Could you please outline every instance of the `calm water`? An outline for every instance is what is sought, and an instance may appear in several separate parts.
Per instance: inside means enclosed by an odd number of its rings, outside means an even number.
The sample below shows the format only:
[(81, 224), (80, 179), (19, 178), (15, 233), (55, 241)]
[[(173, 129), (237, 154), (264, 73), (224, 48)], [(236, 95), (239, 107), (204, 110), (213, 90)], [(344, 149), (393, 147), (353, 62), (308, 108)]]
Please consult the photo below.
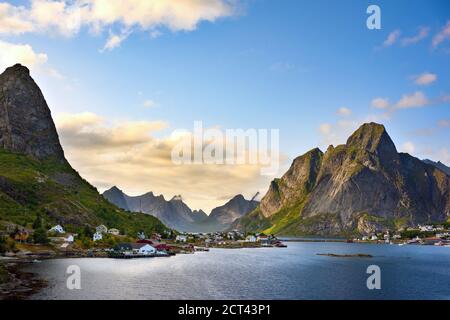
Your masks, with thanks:
[[(50, 286), (33, 298), (38, 299), (450, 299), (450, 248), (427, 246), (408, 246), (332, 243), (300, 243), (288, 242), (289, 248), (268, 248), (235, 250), (217, 249), (192, 255), (178, 255), (174, 257), (128, 260), (100, 259), (70, 259), (50, 260), (31, 265), (27, 270), (34, 271), (50, 281)], [(381, 268), (382, 289), (378, 291), (369, 291), (366, 286), (366, 268), (374, 264)], [(76, 264), (81, 268), (81, 290), (67, 290), (66, 285), (66, 267)], [(375, 258), (338, 258), (315, 255), (318, 253), (335, 253), (339, 254), (362, 253), (371, 254)]]

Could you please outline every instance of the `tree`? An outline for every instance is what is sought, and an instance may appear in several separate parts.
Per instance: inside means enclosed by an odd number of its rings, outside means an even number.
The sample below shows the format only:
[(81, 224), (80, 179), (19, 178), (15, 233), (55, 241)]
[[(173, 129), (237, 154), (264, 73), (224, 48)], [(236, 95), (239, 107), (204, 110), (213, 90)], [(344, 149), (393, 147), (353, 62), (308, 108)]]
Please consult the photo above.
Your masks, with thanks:
[(91, 229), (88, 225), (86, 225), (83, 231), (83, 235), (87, 238), (91, 239), (93, 237), (93, 233)]
[(39, 229), (43, 227), (42, 221), (42, 217), (40, 212), (38, 212), (37, 216), (32, 226), (34, 230)]
[(7, 249), (6, 237), (2, 236), (0, 236), (0, 253), (4, 253), (8, 250)]
[(49, 243), (49, 239), (48, 239), (46, 230), (45, 229), (41, 227), (42, 228), (39, 228), (34, 231), (33, 238), (34, 243), (45, 244)]

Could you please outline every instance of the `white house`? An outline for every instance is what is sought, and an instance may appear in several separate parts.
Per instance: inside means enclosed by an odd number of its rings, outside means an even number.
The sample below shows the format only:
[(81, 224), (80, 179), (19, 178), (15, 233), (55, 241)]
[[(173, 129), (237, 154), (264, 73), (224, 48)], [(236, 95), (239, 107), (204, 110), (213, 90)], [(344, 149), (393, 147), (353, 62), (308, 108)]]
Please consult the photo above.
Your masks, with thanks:
[(104, 225), (100, 225), (96, 227), (96, 232), (101, 233), (101, 234), (106, 233), (108, 232), (108, 228)]
[(69, 235), (67, 236), (69, 237), (65, 238), (65, 242), (72, 243), (74, 242), (74, 237), (73, 235)]
[(373, 241), (378, 240), (378, 237), (376, 235), (372, 235), (371, 239), (369, 239)]
[(93, 237), (93, 241), (98, 241), (103, 239), (103, 237), (101, 233), (97, 232), (95, 233), (94, 233)]
[(64, 234), (65, 232), (62, 226), (60, 225), (55, 225), (57, 226), (53, 226), (50, 230), (49, 228), (49, 232), (60, 233), (60, 234)]
[(148, 244), (144, 243), (133, 243), (132, 245), (131, 243), (132, 250), (134, 254), (146, 255), (150, 255), (155, 254), (157, 250), (155, 248)]
[(257, 238), (253, 235), (249, 235), (246, 237), (246, 241), (249, 242), (256, 242), (257, 240)]
[(434, 230), (433, 226), (429, 225), (420, 226), (419, 224), (419, 230), (422, 232), (430, 232), (434, 231)]
[(118, 229), (112, 228), (108, 230), (108, 233), (114, 235), (118, 236), (119, 234), (120, 236), (120, 231)]
[(146, 239), (146, 236), (144, 232), (138, 232), (137, 236), (138, 238), (138, 239), (142, 240)]
[(176, 241), (181, 242), (186, 242), (187, 240), (187, 236), (185, 235), (177, 235), (176, 237)]

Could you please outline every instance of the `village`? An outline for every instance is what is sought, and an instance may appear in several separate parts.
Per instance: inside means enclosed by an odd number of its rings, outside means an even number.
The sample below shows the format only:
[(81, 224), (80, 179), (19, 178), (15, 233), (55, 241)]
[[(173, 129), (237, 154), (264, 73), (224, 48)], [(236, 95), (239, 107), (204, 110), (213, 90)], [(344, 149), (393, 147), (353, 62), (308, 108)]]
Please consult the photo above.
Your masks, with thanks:
[(104, 257), (128, 259), (132, 258), (155, 257), (167, 257), (179, 254), (191, 254), (199, 251), (207, 252), (212, 248), (234, 249), (245, 248), (272, 247), (282, 248), (287, 246), (274, 236), (257, 233), (245, 235), (237, 230), (226, 232), (196, 233), (177, 233), (171, 230), (162, 234), (155, 232), (149, 235), (139, 231), (134, 237), (121, 234), (117, 228), (109, 228), (104, 225), (98, 225), (93, 232), (88, 228), (79, 233), (67, 232), (63, 226), (58, 224), (44, 232), (37, 230), (18, 229), (17, 225), (13, 231), (0, 235), (3, 239), (0, 244), (2, 248), (0, 254), (9, 257), (31, 257), (36, 259), (62, 257)]
[[(58, 224), (47, 230), (40, 228), (36, 230), (14, 227), (0, 235), (0, 255), (7, 257), (16, 257), (38, 259), (61, 257), (105, 257), (118, 258), (167, 257), (179, 254), (191, 254), (199, 251), (207, 252), (212, 248), (232, 249), (269, 247), (282, 248), (287, 246), (275, 236), (261, 233), (251, 234), (245, 234), (236, 230), (224, 232), (196, 233), (179, 233), (172, 230), (160, 234), (156, 232), (147, 235), (142, 231), (133, 236), (121, 234), (118, 229), (100, 225), (92, 230), (87, 227), (81, 232), (77, 233), (67, 232), (63, 226)], [(337, 240), (352, 243), (363, 243), (409, 245), (429, 245), (450, 247), (450, 226), (446, 224), (427, 224), (414, 227), (403, 228), (395, 231), (385, 231), (366, 236)], [(313, 241), (305, 238), (296, 241)]]
[(401, 246), (406, 245), (429, 245), (450, 247), (450, 225), (447, 223), (443, 224), (436, 224), (418, 225), (415, 227), (401, 228), (396, 231), (388, 231), (376, 233), (369, 236), (364, 236), (360, 238), (354, 238), (346, 241), (349, 242), (366, 242), (373, 243), (396, 244)]

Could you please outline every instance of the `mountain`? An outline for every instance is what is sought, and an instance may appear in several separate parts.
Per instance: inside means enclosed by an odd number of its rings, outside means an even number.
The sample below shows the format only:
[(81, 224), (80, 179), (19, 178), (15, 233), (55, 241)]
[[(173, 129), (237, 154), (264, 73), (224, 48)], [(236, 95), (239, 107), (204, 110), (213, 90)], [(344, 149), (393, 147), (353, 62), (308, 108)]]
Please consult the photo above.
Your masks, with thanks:
[(433, 161), (428, 159), (426, 159), (421, 161), (425, 162), (424, 163), (432, 165), (438, 169), (444, 172), (448, 175), (450, 175), (450, 167), (448, 167), (441, 162), (440, 161), (436, 162)]
[(194, 213), (182, 200), (181, 196), (176, 196), (168, 201), (162, 195), (156, 196), (151, 192), (138, 196), (129, 196), (116, 187), (112, 187), (112, 188), (104, 192), (103, 195), (107, 200), (125, 210), (140, 212), (151, 215), (159, 219), (168, 226), (179, 231), (194, 231), (196, 222), (200, 220), (201, 213), (197, 212)]
[(281, 179), (276, 179), (271, 183), (268, 191), (262, 199), (259, 207), (242, 218), (234, 222), (232, 227), (247, 231), (262, 231), (284, 235), (346, 236), (360, 234), (369, 234), (376, 231), (428, 222), (438, 222), (448, 219), (450, 215), (450, 178), (444, 172), (405, 153), (398, 153), (384, 126), (376, 123), (368, 123), (363, 125), (348, 139), (346, 144), (334, 147), (330, 146), (325, 153), (316, 148), (295, 159), (290, 168)]
[(222, 231), (228, 229), (234, 221), (240, 218), (246, 214), (254, 210), (259, 204), (259, 202), (252, 200), (246, 200), (243, 196), (239, 194), (231, 199), (227, 203), (212, 210), (208, 218), (204, 223), (206, 225), (212, 225), (216, 231)]
[(170, 227), (182, 232), (205, 232), (222, 231), (228, 229), (234, 221), (249, 212), (255, 209), (260, 202), (253, 200), (247, 200), (241, 195), (237, 195), (225, 204), (212, 210), (209, 216), (202, 210), (198, 210), (192, 211), (183, 201), (181, 196), (175, 196), (170, 201), (166, 201), (162, 195), (156, 196), (151, 192), (135, 197), (129, 196), (116, 187), (112, 188), (104, 192), (103, 196), (112, 203), (126, 210), (141, 212), (155, 216)]
[(80, 230), (86, 225), (93, 227), (102, 224), (119, 229), (129, 234), (134, 234), (140, 230), (148, 232), (155, 230), (163, 231), (167, 228), (157, 219), (143, 214), (130, 214), (109, 203), (86, 181), (73, 169), (65, 158), (50, 111), (40, 89), (31, 77), (28, 68), (18, 64), (5, 70), (0, 76), (0, 230), (7, 224), (13, 223), (25, 226), (31, 224), (39, 212), (47, 224), (62, 224), (70, 231)]

